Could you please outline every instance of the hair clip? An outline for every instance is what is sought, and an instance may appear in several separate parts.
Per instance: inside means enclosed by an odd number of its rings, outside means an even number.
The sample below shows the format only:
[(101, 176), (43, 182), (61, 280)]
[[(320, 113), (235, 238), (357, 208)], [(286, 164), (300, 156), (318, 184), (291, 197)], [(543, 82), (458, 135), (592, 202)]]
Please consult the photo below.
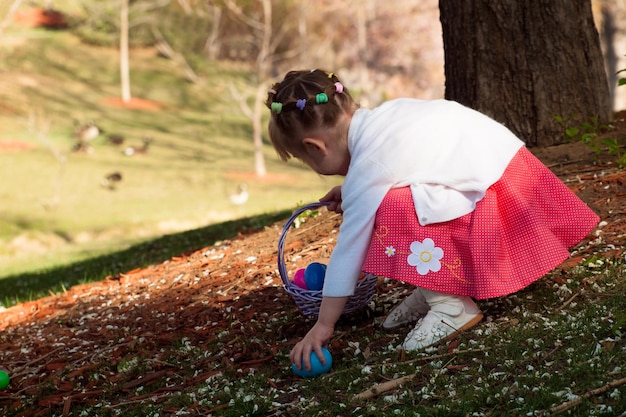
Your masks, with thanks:
[(283, 104), (279, 102), (272, 102), (271, 105), (271, 111), (277, 114), (280, 114), (282, 110)]
[(298, 99), (296, 103), (296, 107), (300, 110), (303, 111), (306, 105), (307, 101), (306, 99)]
[(328, 97), (326, 93), (320, 93), (316, 95), (316, 104), (320, 104), (327, 103), (328, 101)]
[(339, 82), (335, 82), (337, 83), (334, 83), (336, 93), (340, 94), (342, 93), (344, 88), (342, 84)]
[(331, 72), (328, 74), (328, 78), (333, 78), (334, 73), (332, 72)]
[(268, 92), (268, 94), (277, 94), (277, 91), (274, 89), (269, 89)]

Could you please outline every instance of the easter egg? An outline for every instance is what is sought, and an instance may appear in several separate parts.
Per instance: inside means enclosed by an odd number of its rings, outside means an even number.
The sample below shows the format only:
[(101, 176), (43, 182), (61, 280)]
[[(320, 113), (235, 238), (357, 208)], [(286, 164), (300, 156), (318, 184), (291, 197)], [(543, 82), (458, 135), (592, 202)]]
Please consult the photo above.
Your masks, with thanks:
[(9, 375), (4, 371), (0, 370), (0, 389), (4, 389), (5, 388), (9, 385), (10, 381)]
[(322, 289), (323, 287), (326, 270), (326, 265), (317, 262), (313, 262), (306, 267), (304, 275), (304, 278), (307, 288), (311, 290), (318, 291)]
[(293, 282), (293, 283), (299, 287), (304, 289), (308, 289), (307, 285), (305, 281), (305, 269), (300, 269), (299, 270), (298, 269), (294, 275)]
[(327, 372), (331, 369), (332, 365), (332, 357), (329, 351), (324, 347), (322, 347), (322, 351), (327, 364), (322, 365), (315, 352), (311, 352), (311, 358), (310, 356), (311, 366), (311, 370), (309, 371), (306, 370), (303, 365), (302, 369), (298, 369), (295, 364), (292, 364), (292, 369), (295, 374), (301, 377), (306, 378), (311, 378), (319, 376)]

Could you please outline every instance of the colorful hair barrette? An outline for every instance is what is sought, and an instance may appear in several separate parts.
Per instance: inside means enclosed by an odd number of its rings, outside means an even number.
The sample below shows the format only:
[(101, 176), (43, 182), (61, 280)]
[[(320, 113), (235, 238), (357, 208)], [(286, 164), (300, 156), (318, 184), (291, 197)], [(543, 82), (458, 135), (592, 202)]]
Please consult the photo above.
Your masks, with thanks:
[(296, 103), (296, 107), (300, 110), (303, 111), (306, 105), (307, 101), (306, 99), (298, 99)]
[(272, 102), (271, 105), (271, 111), (277, 114), (280, 114), (282, 110), (283, 104), (279, 102)]
[(332, 72), (331, 72), (328, 74), (328, 78), (333, 78), (334, 73)]
[(337, 83), (334, 83), (336, 93), (340, 94), (342, 93), (344, 88), (342, 84), (339, 82), (335, 82)]
[(328, 101), (328, 97), (326, 93), (320, 93), (316, 95), (316, 104), (320, 104), (327, 103)]

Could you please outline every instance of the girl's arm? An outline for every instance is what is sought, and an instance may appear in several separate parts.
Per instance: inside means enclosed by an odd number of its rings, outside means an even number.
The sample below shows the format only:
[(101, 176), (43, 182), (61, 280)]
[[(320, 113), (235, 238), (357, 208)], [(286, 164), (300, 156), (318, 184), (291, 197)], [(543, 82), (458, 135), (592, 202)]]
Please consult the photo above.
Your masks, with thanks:
[(325, 297), (322, 298), (319, 316), (317, 321), (302, 340), (295, 345), (290, 354), (290, 359), (299, 370), (303, 367), (309, 372), (311, 368), (310, 359), (311, 352), (315, 351), (322, 365), (326, 363), (321, 347), (327, 344), (334, 331), (335, 324), (341, 315), (349, 297)]

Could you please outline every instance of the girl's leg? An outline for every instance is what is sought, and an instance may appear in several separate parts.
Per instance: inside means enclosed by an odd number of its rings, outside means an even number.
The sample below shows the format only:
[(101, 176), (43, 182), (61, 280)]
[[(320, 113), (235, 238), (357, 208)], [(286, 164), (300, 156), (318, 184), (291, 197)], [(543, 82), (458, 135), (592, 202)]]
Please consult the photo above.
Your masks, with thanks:
[(417, 323), (415, 327), (407, 336), (402, 347), (407, 351), (418, 350), (428, 347), (442, 341), (450, 340), (462, 331), (472, 327), (482, 320), (483, 315), (477, 306), (470, 297), (447, 294), (421, 288), (421, 292), (430, 309), (424, 318)]
[(417, 287), (410, 296), (409, 296), (401, 303), (393, 308), (387, 316), (381, 326), (386, 329), (392, 329), (405, 324), (418, 321), (418, 320), (426, 315), (430, 309), (430, 307), (421, 291), (421, 287)]

